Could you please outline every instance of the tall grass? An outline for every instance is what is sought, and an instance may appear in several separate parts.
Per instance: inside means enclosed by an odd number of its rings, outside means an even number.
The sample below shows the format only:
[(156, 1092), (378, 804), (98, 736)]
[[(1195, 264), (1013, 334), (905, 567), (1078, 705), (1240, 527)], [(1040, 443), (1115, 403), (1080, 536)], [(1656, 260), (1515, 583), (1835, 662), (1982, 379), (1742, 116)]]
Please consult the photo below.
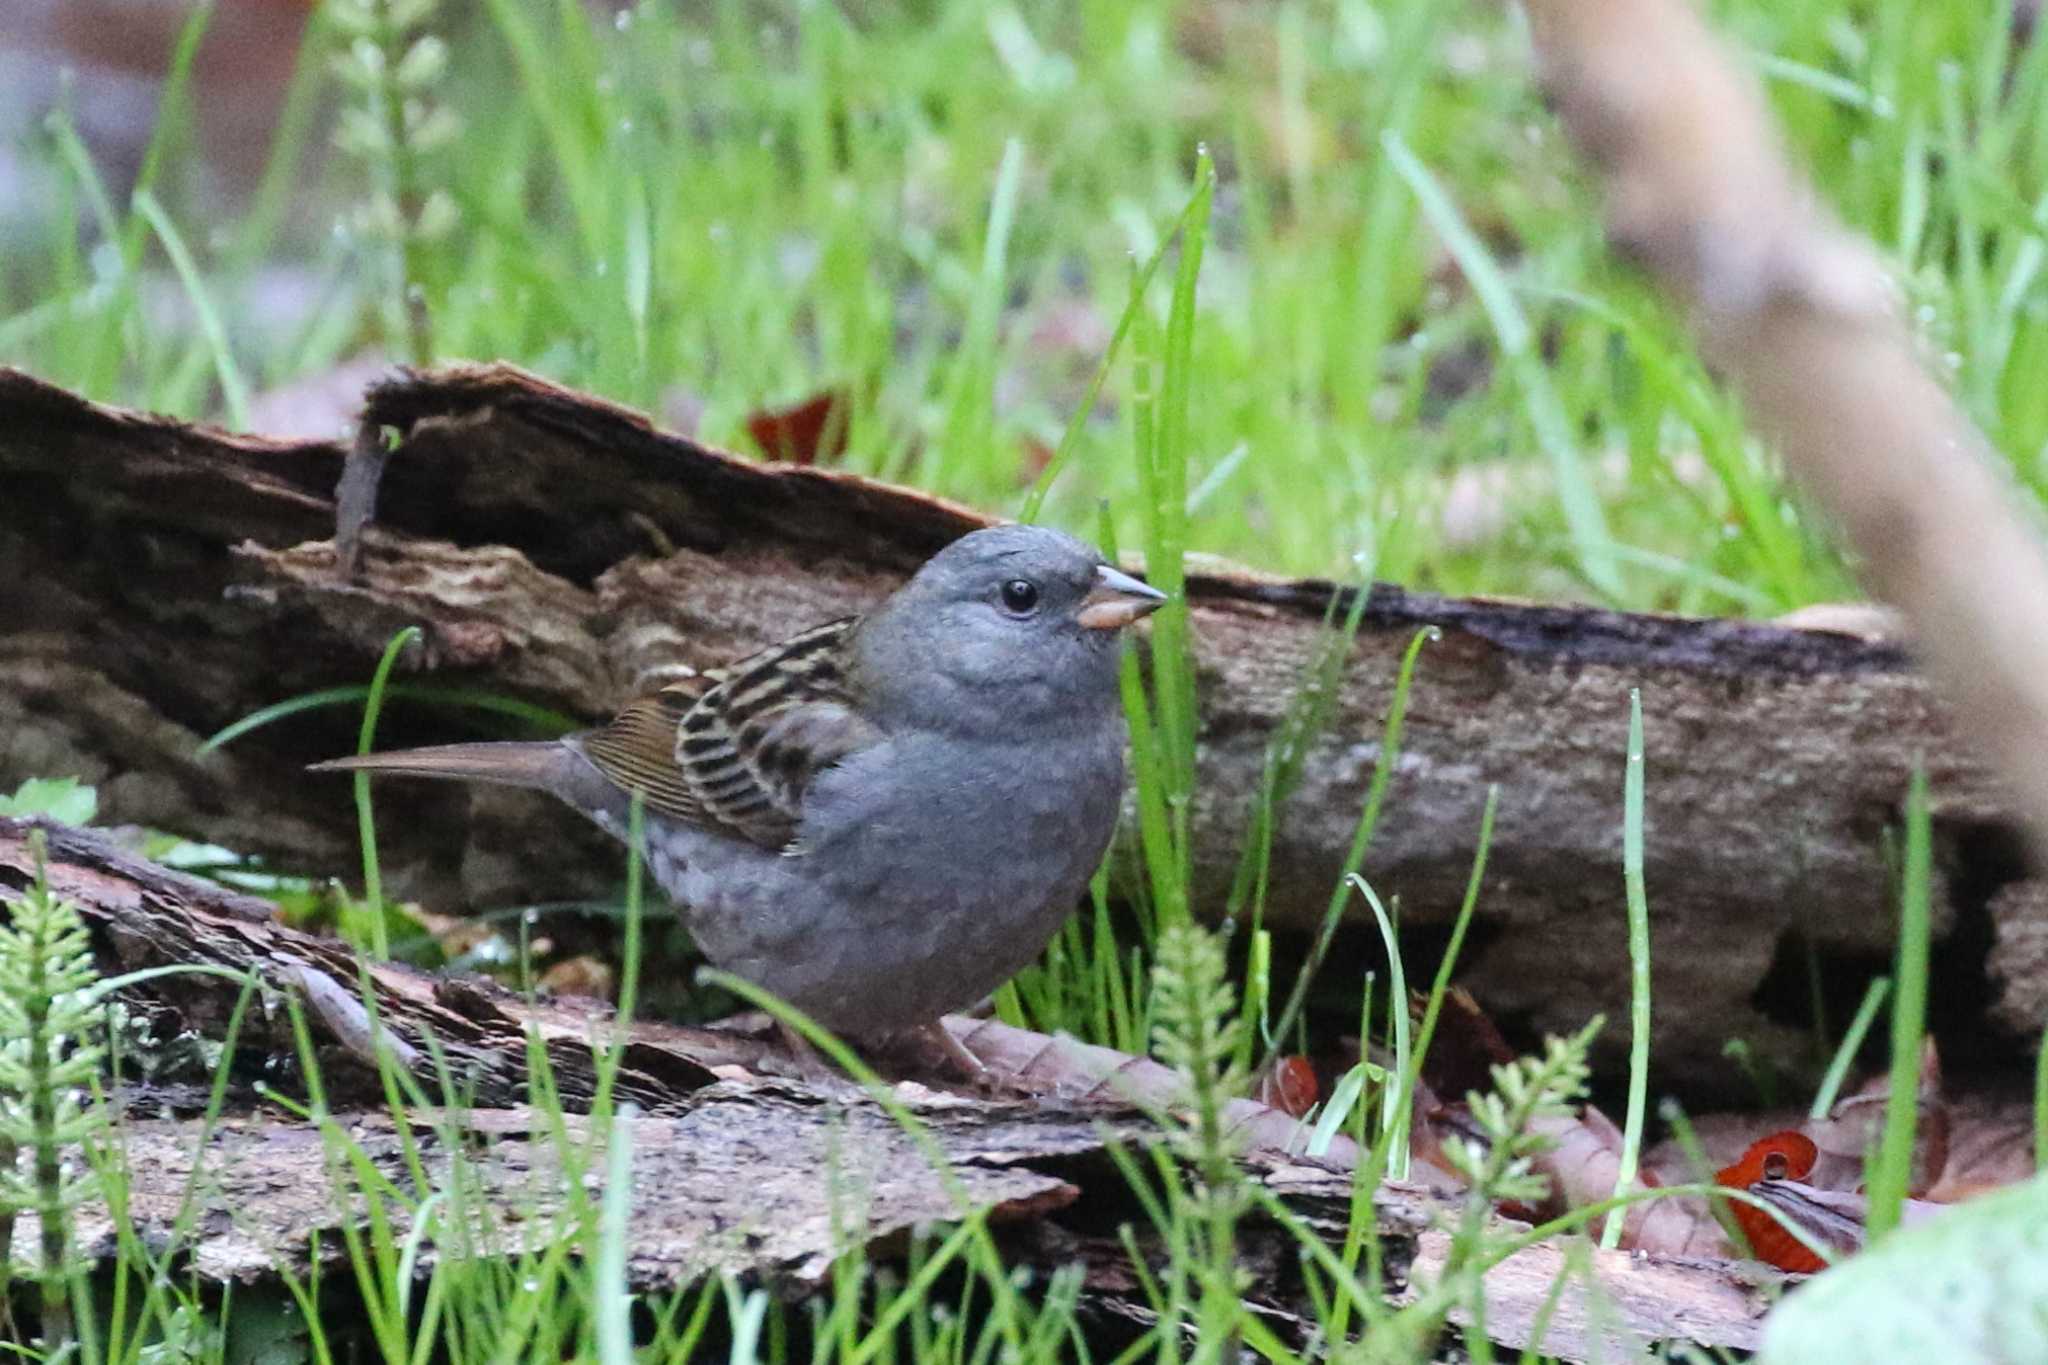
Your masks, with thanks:
[[(399, 354), (507, 358), (642, 407), (700, 411), (703, 435), (744, 448), (749, 410), (833, 386), (850, 392), (848, 465), (1005, 508), (1038, 478), (1034, 442), (1061, 450), (1036, 513), (1088, 533), (1105, 497), (1132, 528), (1144, 469), (1128, 460), (1129, 392), (1095, 403), (1089, 385), (1131, 296), (1129, 262), (1153, 257), (1197, 183), (1200, 144), (1220, 169), (1198, 332), (1177, 331), (1201, 383), (1155, 395), (1166, 441), (1186, 445), (1188, 491), (1222, 478), (1187, 514), (1186, 542), (1281, 570), (1343, 573), (1361, 549), (1387, 578), (1448, 589), (1594, 597), (1622, 605), (1763, 613), (1846, 592), (1850, 580), (1663, 314), (1603, 259), (1591, 210), (1527, 80), (1520, 38), (1504, 11), (1397, 0), (1287, 4), (1265, 25), (1195, 6), (1124, 0), (1073, 11), (958, 5), (813, 6), (743, 20), (739, 6), (634, 5), (613, 20), (572, 6), (494, 3), (437, 17), (448, 65), (418, 96), (462, 123), (461, 154), (378, 160), (311, 159), (314, 95), (338, 31), (316, 21), (266, 168), (240, 215), (165, 172), (192, 159), (192, 58), (209, 20), (200, 6), (174, 54), (159, 131), (132, 180), (113, 179), (62, 113), (27, 150), (53, 177), (48, 220), (8, 242), (19, 268), (0, 272), (0, 355), (97, 396), (182, 413), (230, 416), (239, 399), (378, 341), (393, 310), (390, 215), (363, 220), (366, 173), (409, 211), (406, 300), (431, 300), (431, 331), (405, 330)], [(1937, 354), (1953, 354), (1956, 384), (2023, 480), (2039, 488), (2048, 402), (2027, 379), (2048, 349), (2039, 222), (2048, 176), (2042, 44), (2014, 45), (1999, 0), (1920, 8), (1894, 0), (1848, 20), (1829, 7), (1738, 0), (1722, 16), (1759, 60), (1779, 113), (1832, 201), (1897, 256)], [(281, 263), (318, 303), (289, 318), (254, 286)], [(424, 239), (419, 222), (436, 190), (457, 210)], [(425, 32), (390, 45), (411, 80), (432, 65), (406, 61)], [(151, 223), (182, 229), (183, 264)]]

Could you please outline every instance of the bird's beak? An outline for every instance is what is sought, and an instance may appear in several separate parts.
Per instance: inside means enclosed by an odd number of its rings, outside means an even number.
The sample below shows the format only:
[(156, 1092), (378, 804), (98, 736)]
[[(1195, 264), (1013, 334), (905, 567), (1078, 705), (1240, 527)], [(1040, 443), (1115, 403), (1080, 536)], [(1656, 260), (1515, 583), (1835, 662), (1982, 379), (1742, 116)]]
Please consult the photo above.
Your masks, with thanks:
[(1164, 594), (1144, 583), (1107, 565), (1097, 567), (1097, 585), (1083, 598), (1077, 619), (1082, 627), (1090, 629), (1115, 630), (1128, 626), (1162, 606), (1167, 599)]

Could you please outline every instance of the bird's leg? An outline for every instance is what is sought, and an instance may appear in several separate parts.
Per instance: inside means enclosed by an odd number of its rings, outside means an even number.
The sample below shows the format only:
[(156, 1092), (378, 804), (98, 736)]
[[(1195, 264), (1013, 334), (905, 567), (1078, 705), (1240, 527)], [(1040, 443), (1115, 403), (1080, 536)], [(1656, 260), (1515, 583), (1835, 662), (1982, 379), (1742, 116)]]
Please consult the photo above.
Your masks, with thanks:
[(797, 1029), (778, 1019), (777, 1030), (794, 1064), (797, 1078), (808, 1081), (843, 1080), (841, 1076)]
[(995, 1079), (989, 1068), (945, 1028), (941, 1021), (933, 1021), (906, 1031), (902, 1037), (914, 1047), (921, 1060), (935, 1070), (985, 1091), (996, 1089)]

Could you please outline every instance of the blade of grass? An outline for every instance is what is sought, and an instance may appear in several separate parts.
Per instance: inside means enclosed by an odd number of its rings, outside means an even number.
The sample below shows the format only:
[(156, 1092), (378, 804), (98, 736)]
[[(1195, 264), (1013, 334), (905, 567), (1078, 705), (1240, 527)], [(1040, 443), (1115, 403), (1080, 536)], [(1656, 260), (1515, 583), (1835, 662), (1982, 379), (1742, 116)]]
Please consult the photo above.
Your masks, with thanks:
[(183, 239), (152, 193), (141, 189), (134, 194), (134, 207), (160, 240), (191, 303), (212, 357), (232, 427), (245, 431), (249, 428), (249, 390), (227, 340), (226, 330), (200, 272)]
[(2037, 1053), (2034, 1100), (2036, 1171), (2048, 1171), (2048, 1034), (2044, 1034), (2041, 1045)]
[[(1716, 1168), (1707, 1156), (1688, 1115), (1678, 1100), (1668, 1097), (1659, 1103), (1660, 1117), (1685, 1156), (1688, 1169), (1695, 1183), (1712, 1185)], [(1741, 1226), (1733, 1216), (1726, 1199), (1717, 1195), (1710, 1197), (1709, 1206), (1712, 1214), (1741, 1256), (1753, 1259), (1754, 1253)]]
[(1030, 523), (1037, 521), (1049, 491), (1077, 448), (1098, 400), (1102, 388), (1144, 302), (1148, 288), (1170, 249), (1185, 233), (1193, 215), (1203, 206), (1200, 189), (1191, 197), (1159, 245), (1133, 276), (1125, 306), (1079, 403), (1071, 415), (1055, 453), (1032, 484), (1018, 514), (1019, 522)]
[(1910, 1177), (1923, 1039), (1930, 935), (1931, 821), (1925, 767), (1915, 767), (1906, 804), (1906, 850), (1901, 901), (1901, 920), (1892, 1008), (1892, 1054), (1884, 1123), (1873, 1168), (1868, 1174), (1868, 1230), (1873, 1242), (1898, 1225)]
[(984, 465), (992, 455), (995, 383), (1000, 319), (1007, 292), (1009, 252), (1024, 164), (1023, 144), (1013, 137), (1006, 142), (996, 174), (987, 217), (981, 258), (968, 304), (965, 325), (955, 350), (945, 389), (943, 439), (928, 446), (919, 465), (917, 482), (930, 486), (943, 483), (963, 461)]
[[(1626, 1117), (1614, 1192), (1626, 1192), (1636, 1181), (1645, 1116), (1651, 1021), (1650, 930), (1643, 868), (1644, 744), (1640, 689), (1631, 689), (1624, 791), (1624, 876), (1631, 969), (1631, 1048)], [(1613, 1218), (1604, 1225), (1599, 1243), (1605, 1249), (1617, 1248), (1623, 1220)]]
[(1831, 1110), (1849, 1069), (1889, 990), (1890, 978), (1879, 977), (1872, 981), (1825, 1073), (1809, 1110), (1809, 1118), (1823, 1119)]
[(632, 1160), (635, 1106), (622, 1105), (609, 1127), (605, 1182), (601, 1199), (596, 1263), (593, 1269), (595, 1300), (593, 1316), (599, 1365), (635, 1365), (631, 1321), (632, 1296), (627, 1281), (627, 1232), (632, 1204), (633, 1182)]
[[(370, 927), (372, 950), (378, 961), (389, 957), (388, 930), (386, 924), (369, 773), (358, 771), (353, 782), (364, 874), (364, 896), (372, 915)], [(406, 627), (391, 637), (380, 659), (366, 695), (357, 748), (358, 755), (368, 755), (373, 749), (376, 726), (382, 707), (387, 681), (400, 653), (423, 635), (419, 627)]]
[[(1353, 872), (1346, 880), (1365, 897), (1381, 933), (1389, 962), (1390, 984), (1388, 1013), (1394, 1048), (1394, 1063), (1390, 1077), (1406, 1077), (1411, 1066), (1409, 1005), (1396, 928), (1382, 903), (1363, 876)], [(1392, 1179), (1406, 1180), (1408, 1172), (1408, 1135), (1404, 1126), (1397, 1128), (1403, 1112), (1401, 1092), (1406, 1088), (1397, 1082), (1382, 1088), (1382, 1140), (1388, 1144), (1387, 1172)]]
[(1570, 421), (1535, 347), (1535, 336), (1503, 271), (1436, 178), (1414, 154), (1396, 129), (1382, 132), (1381, 148), (1404, 180), (1473, 289), (1491, 321), (1499, 349), (1522, 394), (1527, 415), (1541, 448), (1549, 459), (1579, 569), (1590, 583), (1611, 598), (1622, 596), (1622, 584), (1608, 547), (1612, 540), (1599, 496), (1581, 459)]
[(1399, 1127), (1405, 1132), (1411, 1120), (1414, 1093), (1437, 1026), (1443, 1000), (1477, 904), (1490, 851), (1499, 793), (1498, 784), (1489, 786), (1483, 810), (1477, 844), (1467, 886), (1427, 1000), (1408, 1069), (1399, 1077)]
[(629, 808), (624, 937), (620, 960), (619, 994), (614, 1019), (614, 1035), (597, 1060), (597, 1081), (590, 1109), (596, 1130), (605, 1127), (611, 1114), (612, 1101), (617, 1075), (624, 1058), (638, 997), (642, 959), (643, 850), (645, 841), (645, 793), (634, 791)]
[[(430, 685), (398, 683), (387, 686), (385, 697), (448, 707), (480, 710), (516, 718), (551, 736), (575, 729), (578, 721), (567, 715), (514, 698), (476, 689), (447, 688)], [(306, 693), (263, 707), (209, 736), (196, 751), (204, 755), (269, 724), (306, 711), (365, 700), (369, 694), (369, 684), (353, 684)]]
[(1402, 657), (1382, 734), (1379, 754), (1363, 808), (1337, 882), (1323, 916), (1316, 943), (1302, 968), (1274, 1028), (1261, 1068), (1270, 1065), (1305, 1003), (1308, 988), (1332, 940), (1352, 885), (1369, 849), (1401, 745), (1407, 706), (1415, 668), (1423, 645), (1441, 637), (1438, 628), (1431, 626), (1416, 631)]
[[(216, 0), (205, 0), (193, 6), (181, 28), (158, 92), (156, 119), (133, 184), (131, 201), (152, 193), (172, 137), (187, 121), (189, 85), (198, 48), (211, 22)], [(129, 216), (121, 230), (106, 240), (118, 244), (119, 272), (108, 324), (100, 333), (101, 343), (84, 385), (90, 392), (102, 392), (114, 383), (122, 360), (122, 347), (131, 336), (147, 337), (126, 325), (139, 308), (138, 274), (147, 224), (139, 214)]]

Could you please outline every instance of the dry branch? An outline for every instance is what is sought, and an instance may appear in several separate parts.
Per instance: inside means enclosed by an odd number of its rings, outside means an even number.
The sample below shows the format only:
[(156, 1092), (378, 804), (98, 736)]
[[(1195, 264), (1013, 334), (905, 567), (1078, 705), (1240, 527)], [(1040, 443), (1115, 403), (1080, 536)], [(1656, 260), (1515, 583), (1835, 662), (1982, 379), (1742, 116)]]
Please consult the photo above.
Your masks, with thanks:
[(1901, 608), (1972, 746), (1991, 761), (2039, 842), (2048, 833), (2048, 569), (2042, 540), (1978, 433), (1922, 362), (1896, 293), (1870, 245), (1833, 222), (1787, 157), (1755, 81), (1738, 67), (1684, 0), (1525, 0), (1545, 81), (1573, 138), (1606, 177), (1611, 240), (1689, 310), (1708, 359), (1727, 374), (1759, 428), (1775, 442), (1795, 476), (1839, 522), (1875, 595)]
[[(362, 680), (393, 631), (420, 623), (426, 638), (401, 664), (401, 679), (492, 690), (589, 720), (681, 668), (702, 668), (880, 598), (932, 550), (980, 520), (964, 509), (842, 473), (749, 463), (654, 429), (640, 416), (499, 366), (397, 377), (370, 390), (363, 427), (398, 432), (358, 576), (338, 574), (332, 533), (343, 446), (229, 435), (91, 404), (12, 371), (0, 377), (0, 783), (71, 773), (98, 784), (106, 817), (198, 836), (302, 871), (348, 875), (358, 861), (345, 786), (304, 776), (302, 764), (349, 748), (355, 721), (346, 709), (307, 713), (200, 756), (203, 736), (281, 698)], [(1300, 789), (1280, 814), (1267, 921), (1285, 931), (1317, 922), (1349, 842), (1401, 654), (1419, 628), (1443, 633), (1424, 653), (1371, 870), (1380, 891), (1402, 895), (1411, 942), (1448, 920), (1461, 896), (1487, 785), (1503, 793), (1480, 929), (1467, 951), (1467, 980), (1495, 1014), (1528, 1031), (1573, 1029), (1596, 1009), (1619, 1014), (1627, 980), (1618, 850), (1627, 689), (1645, 688), (1650, 765), (1648, 868), (1661, 952), (1657, 1053), (1663, 1074), (1697, 1088), (1742, 1084), (1719, 1050), (1733, 1034), (1789, 1066), (1808, 1057), (1797, 1007), (1780, 1013), (1758, 986), (1800, 933), (1823, 955), (1882, 962), (1893, 923), (1880, 835), (1896, 819), (1912, 762), (1925, 756), (1936, 789), (1938, 866), (1958, 876), (1937, 891), (1938, 932), (1984, 919), (1983, 902), (2014, 876), (1999, 789), (1951, 743), (1941, 707), (1894, 643), (1842, 633), (1410, 594), (1376, 586)], [(1200, 896), (1215, 908), (1233, 870), (1266, 753), (1347, 590), (1208, 566), (1190, 578), (1202, 714), (1194, 833)], [(543, 799), (391, 783), (378, 788), (388, 886), (442, 909), (603, 896), (620, 876), (618, 849)], [(382, 737), (393, 745), (473, 734), (473, 715), (394, 702)], [(1339, 942), (1341, 955), (1375, 953), (1367, 936)]]

